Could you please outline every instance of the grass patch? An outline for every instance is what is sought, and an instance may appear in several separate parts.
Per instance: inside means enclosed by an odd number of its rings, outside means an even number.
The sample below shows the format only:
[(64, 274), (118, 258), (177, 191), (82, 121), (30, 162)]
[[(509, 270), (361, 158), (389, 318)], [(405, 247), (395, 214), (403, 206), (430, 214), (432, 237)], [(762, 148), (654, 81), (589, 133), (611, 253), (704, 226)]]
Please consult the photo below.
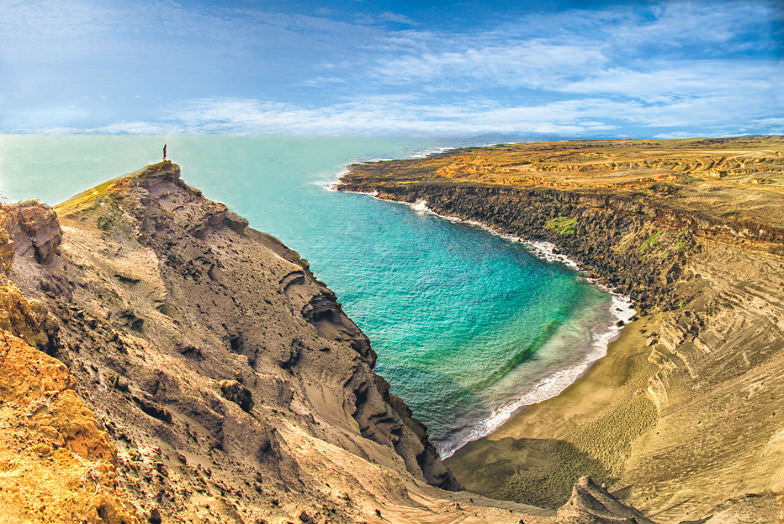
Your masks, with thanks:
[(639, 249), (640, 251), (644, 253), (650, 250), (655, 246), (662, 234), (663, 234), (664, 230), (659, 230), (646, 239), (642, 244)]
[(113, 188), (122, 177), (111, 180), (78, 194), (66, 201), (53, 207), (58, 215), (65, 216), (71, 215), (92, 210), (97, 208), (100, 198), (106, 196), (111, 196)]
[(696, 177), (688, 175), (684, 175), (679, 181), (680, 184), (686, 185), (695, 184), (699, 183), (704, 182), (704, 178)]
[(555, 231), (562, 236), (569, 236), (575, 233), (577, 222), (576, 218), (560, 216), (549, 220), (545, 223), (545, 228)]
[(97, 227), (103, 231), (107, 231), (111, 228), (114, 223), (114, 216), (110, 215), (103, 215), (98, 217), (97, 222)]

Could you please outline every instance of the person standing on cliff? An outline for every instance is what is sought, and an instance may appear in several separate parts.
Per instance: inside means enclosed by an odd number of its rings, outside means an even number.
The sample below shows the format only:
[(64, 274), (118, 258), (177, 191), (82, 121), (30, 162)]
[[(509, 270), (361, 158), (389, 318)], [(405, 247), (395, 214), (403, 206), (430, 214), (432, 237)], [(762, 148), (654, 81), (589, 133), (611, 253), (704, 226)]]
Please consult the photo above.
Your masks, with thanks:
[(163, 161), (166, 161), (167, 157), (167, 146), (168, 145), (164, 144), (163, 149)]

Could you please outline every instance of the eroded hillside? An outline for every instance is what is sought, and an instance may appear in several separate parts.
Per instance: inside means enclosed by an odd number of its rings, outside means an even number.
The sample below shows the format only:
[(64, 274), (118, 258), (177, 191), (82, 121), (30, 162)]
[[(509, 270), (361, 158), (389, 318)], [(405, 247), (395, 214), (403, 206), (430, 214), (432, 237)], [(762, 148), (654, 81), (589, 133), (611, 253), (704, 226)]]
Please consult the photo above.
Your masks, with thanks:
[[(56, 524), (87, 523), (135, 524), (140, 522), (135, 509), (117, 486), (117, 451), (114, 443), (76, 392), (74, 378), (62, 363), (44, 352), (51, 349), (58, 332), (58, 323), (40, 302), (26, 298), (6, 274), (12, 267), (15, 247), (33, 257), (45, 256), (59, 244), (59, 227), (49, 231), (39, 230), (38, 224), (50, 222), (55, 213), (37, 205), (25, 206), (0, 206), (0, 522), (9, 524), (26, 523)], [(20, 242), (15, 246), (11, 236), (15, 231)]]
[[(3, 346), (4, 366), (16, 366), (5, 377), (36, 385), (33, 421), (50, 413), (80, 427), (80, 438), (68, 440), (73, 427), (42, 432), (28, 421), (29, 406), (18, 401), (18, 383), (1, 383), (3, 424), (10, 428), (0, 449), (6, 471), (25, 471), (27, 482), (52, 495), (33, 508), (25, 506), (29, 493), (22, 481), (4, 485), (3, 512), (41, 522), (78, 522), (81, 514), (91, 522), (240, 522), (555, 522), (646, 522), (640, 513), (621, 504), (586, 478), (576, 484), (569, 502), (558, 512), (463, 492), (430, 445), (425, 429), (373, 370), (375, 355), (367, 338), (343, 312), (333, 293), (310, 273), (307, 262), (273, 238), (249, 227), (246, 221), (182, 182), (178, 166), (167, 161), (91, 189), (52, 209), (33, 202), (8, 207), (0, 251), (6, 273), (0, 326), (38, 348), (33, 349), (9, 335)], [(65, 414), (51, 398), (68, 399), (70, 408)], [(51, 462), (65, 455), (70, 462)], [(36, 445), (20, 448), (24, 439)]]

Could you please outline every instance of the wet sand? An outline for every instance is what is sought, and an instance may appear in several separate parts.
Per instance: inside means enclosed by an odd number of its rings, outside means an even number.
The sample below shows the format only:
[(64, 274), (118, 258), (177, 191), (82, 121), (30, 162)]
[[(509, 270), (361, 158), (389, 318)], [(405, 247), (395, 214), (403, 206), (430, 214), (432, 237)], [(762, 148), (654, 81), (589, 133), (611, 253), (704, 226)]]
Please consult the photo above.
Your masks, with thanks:
[[(466, 489), (488, 495), (555, 507), (568, 499), (574, 481), (582, 475), (589, 474), (599, 482), (606, 482), (619, 474), (632, 440), (653, 422), (656, 408), (644, 394), (648, 378), (657, 368), (647, 360), (650, 350), (644, 343), (650, 317), (644, 317), (624, 327), (620, 337), (609, 346), (608, 353), (558, 396), (523, 409), (495, 432), (458, 450), (446, 463)], [(619, 441), (627, 441), (626, 445), (617, 445)]]

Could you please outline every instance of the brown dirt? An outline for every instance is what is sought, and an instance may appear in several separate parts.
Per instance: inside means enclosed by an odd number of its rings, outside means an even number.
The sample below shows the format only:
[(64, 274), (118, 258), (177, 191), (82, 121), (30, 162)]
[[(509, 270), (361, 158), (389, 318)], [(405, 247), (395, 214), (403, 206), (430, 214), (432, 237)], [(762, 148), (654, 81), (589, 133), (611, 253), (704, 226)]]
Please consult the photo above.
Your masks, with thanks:
[(0, 523), (91, 523), (131, 524), (139, 522), (132, 508), (116, 490), (116, 450), (105, 432), (99, 429), (94, 416), (72, 388), (72, 379), (62, 363), (30, 346), (4, 330), (0, 334), (0, 494)]

